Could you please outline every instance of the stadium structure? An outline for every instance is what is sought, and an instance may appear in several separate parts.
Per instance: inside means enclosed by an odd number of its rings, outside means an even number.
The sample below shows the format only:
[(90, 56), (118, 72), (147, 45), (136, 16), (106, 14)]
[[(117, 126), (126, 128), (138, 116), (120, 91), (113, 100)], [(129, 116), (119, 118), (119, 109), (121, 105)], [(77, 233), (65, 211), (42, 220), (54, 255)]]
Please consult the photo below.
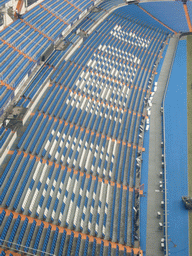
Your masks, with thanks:
[(192, 217), (191, 213), (192, 183), (192, 160), (191, 156), (192, 142), (192, 47), (192, 1), (108, 0), (0, 0), (0, 202), (0, 255), (42, 255), (47, 256), (76, 255), (109, 255), (131, 256), (192, 255)]

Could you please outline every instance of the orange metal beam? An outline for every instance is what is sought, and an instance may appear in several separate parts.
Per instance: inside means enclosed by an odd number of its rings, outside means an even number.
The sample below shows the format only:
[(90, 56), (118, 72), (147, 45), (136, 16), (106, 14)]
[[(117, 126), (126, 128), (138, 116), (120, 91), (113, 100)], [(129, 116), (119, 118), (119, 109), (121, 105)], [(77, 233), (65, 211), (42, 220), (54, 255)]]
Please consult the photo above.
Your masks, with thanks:
[(20, 55), (22, 55), (26, 58), (33, 62), (35, 62), (35, 60), (34, 60), (30, 57), (15, 47), (3, 39), (1, 37), (0, 39), (3, 43), (7, 45), (11, 48), (15, 50), (13, 51), (17, 51)]
[(168, 29), (174, 33), (177, 34), (177, 32), (172, 29), (162, 22), (147, 11), (142, 7), (138, 5), (138, 7), (146, 13), (155, 20)]
[(2, 213), (3, 209), (6, 213), (6, 216), (8, 216), (12, 213), (13, 214), (13, 218), (16, 219), (20, 214), (21, 220), (23, 220), (24, 221), (27, 217), (29, 221), (29, 223), (33, 223), (34, 219), (36, 221), (36, 225), (39, 226), (43, 223), (45, 228), (48, 228), (50, 224), (52, 230), (55, 231), (57, 227), (59, 229), (59, 233), (63, 233), (65, 229), (67, 235), (71, 235), (72, 231), (74, 233), (74, 237), (78, 238), (79, 234), (81, 235), (81, 239), (85, 239), (84, 240), (88, 237), (89, 238), (89, 242), (93, 242), (95, 238), (97, 244), (101, 244), (102, 240), (104, 244), (104, 246), (109, 246), (110, 243), (111, 245), (111, 247), (115, 249), (116, 249), (117, 245), (119, 248), (119, 250), (124, 251), (125, 248), (127, 252), (127, 253), (131, 253), (131, 250), (135, 251), (134, 252), (134, 254), (136, 254), (140, 253), (140, 256), (143, 256), (143, 251), (139, 248), (134, 248), (117, 243), (113, 242), (103, 239), (89, 235), (66, 228), (55, 225), (51, 223), (34, 218), (33, 218), (29, 216), (18, 213), (4, 208), (0, 207), (0, 213)]
[[(19, 14), (20, 14), (23, 4), (24, 1), (23, 0), (19, 0), (17, 4), (16, 10), (17, 9)], [(15, 11), (14, 15), (15, 19), (17, 17), (17, 13)]]
[(8, 88), (6, 89), (15, 90), (15, 88), (6, 83), (2, 80), (0, 80), (0, 85), (3, 85), (7, 87)]
[(19, 0), (17, 4), (17, 9), (20, 14), (23, 4), (24, 1), (23, 0)]
[[(90, 130), (77, 126), (73, 124), (70, 124), (70, 128), (71, 127), (75, 126), (75, 129), (81, 128), (82, 131), (85, 130), (87, 134), (88, 132), (89, 134)], [(69, 123), (60, 119), (54, 118), (55, 122), (58, 120), (61, 122), (59, 123), (63, 123), (63, 121), (66, 127)], [(102, 135), (102, 138), (105, 138), (106, 136), (107, 140), (113, 139), (111, 140), (114, 141), (115, 141), (115, 139), (104, 135)], [(44, 119), (47, 116), (49, 116), (49, 118), (53, 118), (52, 116), (44, 114), (40, 112), (39, 115), (39, 116), (44, 115)], [(117, 140), (116, 140), (119, 145), (122, 141), (123, 145), (126, 145), (126, 142), (125, 141)], [(92, 132), (92, 136), (94, 134), (96, 134), (96, 137), (99, 137), (100, 135), (100, 133)], [(131, 147), (132, 144), (128, 143), (128, 145), (126, 146)], [(32, 112), (31, 115), (33, 115), (36, 113)], [(143, 147), (142, 149), (140, 148), (139, 150), (143, 150)], [(128, 112), (131, 113), (131, 111)], [(133, 114), (136, 115), (136, 114), (137, 113)], [(147, 118), (147, 116), (144, 117)]]
[(11, 254), (14, 256), (22, 256), (20, 255), (22, 254), (11, 251), (11, 249), (4, 249), (0, 248), (0, 253), (5, 252), (5, 255), (8, 256)]
[(68, 24), (67, 22), (66, 22), (58, 16), (51, 11), (44, 7), (43, 5), (39, 4), (39, 6), (45, 10), (53, 16), (55, 17), (65, 24), (69, 25)]
[(21, 18), (21, 22), (22, 22), (29, 26), (39, 33), (40, 34), (47, 38), (48, 40), (53, 41), (55, 41), (53, 39), (48, 36), (38, 29), (26, 21), (22, 19)]
[(183, 4), (184, 9), (187, 22), (189, 29), (190, 32), (192, 32), (192, 27), (189, 14), (187, 6), (187, 4)]
[[(114, 105), (97, 100), (94, 98), (90, 96), (88, 96), (85, 94), (78, 93), (78, 95), (83, 97), (84, 98), (90, 99), (90, 100), (94, 102), (95, 100), (98, 104), (100, 102), (101, 106), (102, 105), (108, 106), (112, 108), (113, 107), (118, 110), (121, 111), (123, 110), (125, 112), (130, 111), (131, 114), (132, 111), (128, 109), (126, 109), (120, 108)], [(60, 87), (60, 89), (63, 89), (65, 87), (65, 91), (68, 89), (64, 86), (60, 85), (62, 86), (56, 84), (55, 87)], [(75, 91), (70, 89), (69, 91), (70, 93), (72, 92), (73, 94), (77, 94), (77, 92)], [(109, 77), (103, 76), (105, 79), (110, 80), (112, 79)], [(138, 89), (138, 87), (134, 86), (131, 86), (131, 88)], [(145, 89), (143, 89), (139, 88), (139, 90), (140, 92), (141, 90), (145, 92)], [(115, 80), (116, 83), (120, 83), (120, 81)], [(97, 74), (98, 76), (102, 76), (98, 73), (94, 73)], [(139, 116), (142, 114), (138, 113), (136, 114)], [(49, 87), (51, 87), (54, 85), (50, 84)], [(126, 85), (129, 87), (129, 84)], [(87, 68), (87, 72), (89, 71)], [(89, 72), (92, 73), (92, 71)], [(124, 84), (125, 86), (125, 83)]]
[[(25, 158), (26, 157), (29, 155), (30, 155), (30, 159), (34, 159), (32, 158), (36, 157), (36, 161), (39, 162), (41, 159), (43, 163), (44, 163), (48, 162), (50, 167), (51, 166), (55, 163), (54, 162), (40, 158), (31, 154), (25, 153), (27, 152), (22, 151), (18, 151), (18, 155), (22, 155), (20, 154), (23, 153)], [(83, 176), (85, 174), (87, 179), (88, 179), (92, 176), (92, 180), (96, 180), (96, 176), (94, 176), (90, 174), (87, 174), (84, 172), (76, 170), (73, 169), (74, 175), (75, 174), (80, 173), (80, 176)], [(103, 180), (105, 184), (108, 184), (109, 182), (110, 181), (103, 178), (98, 177), (98, 182), (103, 182)], [(128, 190), (132, 193), (134, 188), (124, 185), (123, 184), (123, 189), (126, 190), (130, 189)], [(111, 180), (110, 185), (113, 186), (117, 185), (118, 188), (121, 188), (121, 184), (116, 182), (112, 182)], [(61, 165), (61, 169), (64, 170), (66, 168), (67, 168), (67, 172), (71, 172), (72, 170), (72, 168), (71, 168)], [(143, 195), (143, 190), (142, 190), (135, 188), (135, 192), (136, 191), (141, 195)], [(8, 154), (11, 155), (15, 152), (13, 151), (9, 151)], [(58, 168), (59, 166), (59, 164), (55, 164), (55, 167)]]
[(82, 12), (82, 10), (78, 8), (78, 7), (74, 5), (70, 2), (67, 0), (63, 0), (66, 2), (70, 5), (72, 6), (79, 11)]

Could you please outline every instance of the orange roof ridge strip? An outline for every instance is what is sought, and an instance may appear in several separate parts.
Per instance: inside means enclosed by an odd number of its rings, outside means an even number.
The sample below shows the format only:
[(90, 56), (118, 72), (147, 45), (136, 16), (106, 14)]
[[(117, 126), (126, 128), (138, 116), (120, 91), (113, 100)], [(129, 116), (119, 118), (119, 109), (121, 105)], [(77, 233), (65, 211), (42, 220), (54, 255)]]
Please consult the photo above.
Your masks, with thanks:
[[(74, 8), (81, 12), (83, 12), (83, 9), (80, 9), (78, 6), (74, 6)], [(79, 4), (82, 4), (87, 1), (85, 0)]]
[(82, 10), (78, 8), (78, 7), (74, 5), (70, 2), (67, 0), (63, 0), (66, 2), (70, 5), (72, 6), (79, 11), (82, 12)]
[(45, 10), (53, 16), (55, 17), (65, 24), (68, 25), (68, 23), (55, 14), (51, 11), (42, 5), (40, 3), (39, 6)]
[(177, 32), (169, 27), (154, 16), (142, 7), (139, 5), (137, 6), (146, 13), (155, 20), (168, 29), (174, 33), (177, 34)]
[[(17, 154), (20, 155), (22, 154), (20, 153), (24, 153), (24, 157), (30, 156), (30, 159), (34, 159), (32, 158), (36, 157), (36, 161), (39, 162), (41, 159), (43, 164), (44, 162), (44, 165), (47, 161), (50, 167), (51, 166), (54, 164), (57, 169), (60, 165), (62, 170), (64, 170), (66, 168), (67, 168), (67, 172), (71, 172), (73, 169), (74, 174), (80, 173), (80, 176), (83, 176), (85, 174), (87, 179), (90, 179), (88, 178), (92, 177), (92, 180), (96, 180), (97, 177), (99, 182), (103, 182), (103, 180), (105, 184), (109, 184), (110, 182), (111, 186), (113, 186), (117, 185), (118, 188), (121, 188), (121, 184), (123, 188), (123, 190), (128, 190), (128, 188), (130, 192), (133, 192), (134, 188), (136, 190), (134, 191), (139, 191), (140, 195), (144, 194), (143, 193), (143, 191), (138, 189), (138, 188), (129, 187), (129, 185), (127, 185), (127, 186), (119, 183), (108, 180), (104, 178), (101, 178), (97, 176), (91, 175), (93, 174), (88, 174), (83, 171), (76, 170), (60, 164), (55, 163), (49, 160), (47, 160), (43, 158), (38, 157), (34, 155), (27, 153), (23, 151), (17, 151)], [(15, 151), (10, 151), (7, 153), (12, 155), (14, 152)]]
[[(78, 93), (78, 96), (82, 96), (84, 98), (91, 99), (92, 101), (96, 101), (96, 102), (101, 104), (102, 105), (106, 104), (104, 105), (108, 106), (112, 108), (114, 107), (114, 108), (119, 110), (120, 111), (124, 110), (122, 111), (126, 112), (130, 110), (128, 109), (126, 109), (120, 108), (111, 104), (103, 102), (103, 101), (96, 100), (96, 99), (90, 96), (88, 96), (85, 94)], [(69, 92), (71, 92), (75, 94), (78, 92), (75, 91), (70, 89)], [(62, 88), (65, 86), (60, 86), (62, 90)], [(65, 92), (67, 90), (66, 88)], [(129, 86), (128, 84), (127, 86)]]
[(20, 50), (18, 49), (8, 42), (1, 38), (0, 39), (3, 43), (7, 45), (11, 48), (15, 50), (13, 51), (17, 51), (20, 55), (22, 55), (26, 58), (30, 60), (31, 62), (35, 62), (35, 60), (34, 60), (30, 57), (24, 53)]
[(2, 249), (1, 247), (0, 249), (0, 253), (4, 251), (6, 256), (9, 256), (11, 254), (14, 256), (21, 256), (21, 254), (19, 253), (17, 253), (13, 251), (10, 251), (12, 250), (7, 248), (9, 247)]
[(134, 252), (134, 254), (140, 253), (140, 256), (143, 256), (143, 251), (139, 248), (135, 248), (128, 246), (123, 245), (115, 242), (111, 242), (111, 241), (100, 238), (85, 234), (84, 233), (73, 230), (56, 225), (51, 223), (34, 218), (31, 217), (23, 214), (0, 207), (0, 213), (2, 213), (3, 209), (6, 213), (6, 216), (8, 216), (12, 213), (13, 214), (13, 218), (15, 219), (19, 216), (20, 216), (22, 221), (23, 221), (27, 218), (29, 221), (29, 223), (33, 223), (34, 219), (36, 221), (36, 225), (39, 226), (40, 226), (42, 222), (44, 224), (44, 228), (48, 228), (50, 224), (52, 231), (55, 231), (57, 227), (59, 229), (59, 233), (63, 233), (65, 229), (67, 235), (71, 235), (72, 231), (74, 233), (74, 237), (76, 238), (80, 235), (79, 234), (81, 235), (81, 239), (86, 240), (87, 236), (89, 238), (89, 242), (93, 242), (94, 240), (94, 238), (97, 242), (97, 244), (101, 244), (102, 240), (104, 242), (104, 246), (109, 246), (110, 243), (111, 245), (111, 247), (115, 249), (116, 249), (117, 245), (119, 248), (119, 250), (124, 251), (125, 248), (127, 251), (127, 253), (130, 253), (132, 249)]
[(15, 88), (6, 83), (2, 80), (0, 80), (0, 84), (6, 86), (8, 88), (6, 89), (15, 90)]
[(32, 28), (40, 34), (41, 34), (45, 37), (51, 41), (55, 41), (54, 40), (42, 32), (34, 26), (29, 23), (23, 19), (21, 19), (21, 21)]
[[(94, 74), (105, 79), (109, 81), (113, 81), (113, 79), (115, 83), (121, 84), (125, 85), (125, 83), (113, 78), (111, 78), (105, 75), (103, 75), (97, 72), (94, 72)], [(86, 71), (92, 73), (93, 73), (93, 70), (87, 68)], [(82, 70), (85, 70), (85, 67), (82, 66), (79, 66), (80, 69), (82, 67)], [(127, 84), (128, 87), (131, 85)], [(140, 66), (137, 67), (140, 68)]]
[[(81, 130), (85, 130), (87, 134), (88, 133), (90, 132), (96, 134), (97, 137), (101, 136), (99, 135), (106, 137), (108, 141), (109, 140), (111, 140), (109, 139), (117, 141), (118, 144), (122, 143), (120, 142), (124, 143), (126, 141), (114, 139), (113, 137), (109, 137), (100, 133), (95, 132), (91, 130), (86, 129), (80, 126), (75, 125), (70, 123), (54, 117), (52, 117), (49, 115), (47, 115), (43, 113), (39, 112), (39, 113), (38, 117), (39, 116), (43, 115), (44, 117), (48, 117), (46, 116), (53, 118), (54, 118), (55, 122), (58, 120), (61, 122), (59, 123), (63, 123), (64, 121), (65, 126), (69, 124), (70, 124), (70, 127), (73, 127), (74, 126), (81, 129)], [(128, 143), (127, 143), (127, 147), (131, 147), (132, 144)], [(33, 112), (29, 115), (34, 115), (35, 113)], [(136, 113), (135, 114), (136, 116)]]
[[(125, 83), (118, 80), (116, 80), (113, 78), (108, 77), (97, 72), (94, 72), (94, 74), (104, 78), (108, 80), (112, 80), (110, 81), (114, 80), (117, 83), (122, 84), (124, 85)], [(79, 65), (78, 68), (82, 68), (82, 70), (85, 70), (85, 68), (87, 72), (93, 73), (93, 69), (92, 71), (90, 67), (88, 68), (85, 67), (87, 66), (82, 66), (82, 65), (75, 62), (76, 61), (71, 61), (71, 65), (70, 63), (71, 66), (73, 62), (75, 66), (76, 65)], [(145, 67), (145, 65), (141, 66), (139, 64), (135, 64), (134, 67), (135, 69), (137, 65), (138, 70), (139, 68), (144, 69)], [(132, 62), (128, 62), (127, 65), (129, 65), (131, 63), (130, 67), (131, 65), (132, 67)], [(146, 67), (147, 71), (149, 68), (150, 67)], [(151, 52), (151, 54), (153, 54), (150, 50), (149, 53)], [(156, 54), (153, 55), (156, 56)], [(125, 63), (125, 61), (122, 62)], [(129, 84), (126, 85), (129, 86)], [(102, 50), (101, 52), (103, 53)], [(107, 54), (106, 55), (107, 57)]]
[(189, 29), (190, 32), (192, 32), (192, 26), (189, 14), (187, 4), (183, 4), (183, 6), (185, 13), (186, 18)]

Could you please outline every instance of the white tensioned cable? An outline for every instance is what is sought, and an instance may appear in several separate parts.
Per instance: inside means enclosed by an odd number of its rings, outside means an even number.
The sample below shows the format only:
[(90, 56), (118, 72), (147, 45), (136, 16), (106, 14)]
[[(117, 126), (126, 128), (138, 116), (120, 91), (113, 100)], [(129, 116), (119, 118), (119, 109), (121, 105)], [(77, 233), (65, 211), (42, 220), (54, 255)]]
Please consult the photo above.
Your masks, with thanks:
[[(14, 251), (21, 252), (26, 254), (27, 253), (27, 255), (35, 255), (33, 254), (28, 252), (26, 252), (23, 250), (13, 248), (3, 245), (1, 245), (1, 248), (3, 248), (3, 247), (9, 250), (13, 249), (12, 250)], [(10, 242), (6, 240), (0, 239), (0, 241), (6, 242), (7, 243), (11, 243), (13, 245), (17, 245), (21, 247), (33, 250), (34, 248), (30, 247), (29, 247), (22, 245), (12, 242)], [(55, 256), (57, 255), (46, 252), (36, 249), (35, 250), (38, 252), (42, 252), (47, 255), (54, 256)]]

